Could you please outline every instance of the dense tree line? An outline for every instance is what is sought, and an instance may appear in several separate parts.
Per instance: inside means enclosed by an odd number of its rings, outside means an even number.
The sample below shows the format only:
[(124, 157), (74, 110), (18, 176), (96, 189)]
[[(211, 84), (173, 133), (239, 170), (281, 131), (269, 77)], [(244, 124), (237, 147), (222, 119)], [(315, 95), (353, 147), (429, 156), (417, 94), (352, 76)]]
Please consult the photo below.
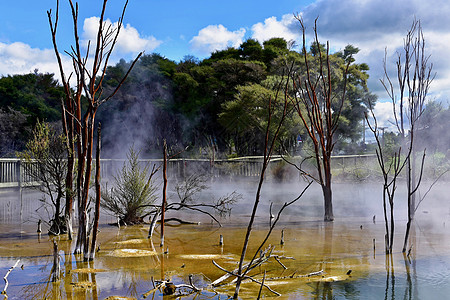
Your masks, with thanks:
[[(264, 136), (263, 130), (267, 115), (261, 100), (274, 94), (274, 87), (289, 66), (300, 74), (305, 70), (301, 52), (294, 51), (292, 45), (281, 38), (273, 38), (262, 44), (252, 39), (245, 41), (237, 48), (230, 48), (212, 53), (210, 57), (202, 60), (187, 55), (178, 63), (155, 53), (142, 56), (113, 100), (106, 103), (99, 109), (97, 117), (103, 125), (103, 148), (105, 157), (125, 157), (127, 149), (132, 145), (143, 150), (142, 154), (148, 156), (160, 156), (163, 138), (173, 150), (189, 147), (184, 155), (198, 156), (213, 151), (226, 155), (261, 155)], [(1, 157), (13, 155), (14, 151), (23, 149), (37, 120), (52, 122), (60, 120), (60, 106), (63, 90), (53, 74), (43, 74), (36, 72), (28, 74), (0, 77), (0, 119)], [(355, 62), (353, 57), (360, 49), (349, 45), (342, 50), (330, 55), (333, 85), (339, 86), (345, 66), (350, 61), (346, 95), (337, 135), (336, 153), (354, 153), (364, 150), (360, 143), (363, 130), (362, 123), (368, 102), (374, 104), (377, 98), (367, 88), (368, 64)], [(299, 135), (305, 145), (309, 142), (297, 116), (291, 113), (286, 120), (283, 130), (279, 135), (278, 151), (295, 151)], [(434, 127), (442, 132), (441, 138), (435, 140), (428, 135), (422, 137), (438, 151), (446, 152), (443, 141), (448, 132), (442, 128), (444, 123), (439, 121), (448, 114), (448, 109), (433, 105), (422, 127)], [(103, 83), (105, 91), (113, 88), (128, 69), (131, 63), (121, 59), (116, 65), (108, 67)], [(325, 46), (312, 44), (307, 55), (317, 56)]]
[(23, 150), (38, 120), (49, 122), (54, 122), (59, 121), (61, 117), (60, 106), (61, 97), (63, 97), (63, 89), (58, 83), (53, 74), (39, 74), (37, 70), (33, 73), (20, 75), (10, 75), (0, 78), (0, 157), (10, 156), (14, 155), (14, 151)]
[[(135, 67), (124, 85), (117, 95), (115, 100), (102, 107), (98, 116), (104, 126), (104, 148), (108, 156), (122, 155), (120, 149), (129, 149), (122, 144), (140, 143), (146, 153), (160, 153), (163, 138), (173, 147), (181, 149), (189, 145), (192, 155), (214, 151), (225, 154), (248, 155), (256, 155), (261, 154), (264, 137), (263, 131), (266, 114), (260, 101), (274, 92), (274, 86), (285, 74), (287, 68), (294, 68), (296, 72), (305, 72), (302, 54), (291, 49), (292, 45), (281, 38), (273, 38), (261, 44), (257, 40), (249, 39), (236, 48), (230, 48), (212, 53), (208, 59), (200, 60), (188, 55), (178, 63), (167, 59), (158, 54), (144, 55)], [(355, 151), (354, 144), (359, 141), (362, 133), (362, 122), (367, 101), (376, 102), (376, 97), (367, 89), (368, 69), (367, 63), (357, 64), (352, 57), (360, 50), (350, 45), (343, 50), (330, 56), (333, 70), (333, 84), (338, 88), (346, 64), (351, 60), (351, 66), (348, 78), (348, 90), (342, 114), (342, 122), (338, 132), (339, 140), (338, 151)], [(298, 136), (304, 137), (304, 131), (298, 119), (291, 113), (279, 137), (278, 151), (294, 151)], [(129, 64), (123, 60), (116, 65), (108, 68), (105, 84), (105, 90), (109, 84), (114, 85), (127, 68)], [(319, 55), (318, 46), (312, 45), (307, 55), (314, 56)]]

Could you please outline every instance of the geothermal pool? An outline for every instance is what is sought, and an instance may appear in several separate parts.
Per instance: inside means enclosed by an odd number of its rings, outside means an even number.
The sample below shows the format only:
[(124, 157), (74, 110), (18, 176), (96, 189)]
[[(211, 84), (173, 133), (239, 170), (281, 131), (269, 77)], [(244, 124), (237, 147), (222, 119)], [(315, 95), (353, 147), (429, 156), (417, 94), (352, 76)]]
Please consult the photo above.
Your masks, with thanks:
[[(446, 184), (438, 185), (419, 208), (410, 238), (412, 244), (410, 255), (406, 257), (401, 253), (406, 221), (406, 213), (400, 191), (396, 211), (396, 229), (393, 256), (384, 255), (384, 225), (382, 216), (381, 187), (369, 184), (359, 185), (335, 184), (335, 221), (329, 224), (322, 221), (322, 206), (319, 190), (315, 187), (307, 192), (303, 198), (286, 212), (268, 242), (275, 247), (272, 254), (293, 259), (280, 259), (285, 268), (273, 258), (253, 271), (259, 280), (266, 270), (266, 284), (283, 296), (277, 297), (267, 289), (262, 290), (262, 298), (293, 299), (446, 299), (450, 293), (450, 208)], [(113, 218), (103, 217), (99, 235), (100, 249), (93, 262), (83, 262), (81, 257), (71, 254), (75, 244), (64, 235), (56, 237), (36, 233), (36, 218), (33, 214), (37, 195), (25, 193), (21, 207), (14, 195), (0, 195), (0, 206), (3, 210), (0, 216), (0, 277), (4, 276), (10, 267), (20, 258), (19, 265), (8, 275), (7, 299), (103, 299), (114, 296), (135, 299), (163, 299), (162, 292), (153, 290), (152, 280), (170, 279), (176, 284), (189, 282), (188, 277), (191, 273), (196, 287), (205, 288), (224, 273), (212, 264), (212, 260), (228, 270), (236, 268), (242, 246), (254, 186), (235, 185), (236, 191), (242, 191), (246, 200), (235, 207), (230, 219), (222, 220), (224, 227), (219, 227), (201, 216), (201, 225), (168, 226), (165, 230), (165, 248), (160, 248), (158, 227), (152, 240), (147, 239), (148, 225), (131, 226), (119, 228), (107, 225)], [(274, 202), (274, 209), (298, 193), (299, 187), (285, 184), (275, 186), (267, 185), (248, 252), (250, 256), (259, 245), (267, 230), (269, 201)], [(234, 294), (234, 285), (228, 284), (187, 296), (181, 299), (226, 299)], [(57, 241), (61, 258), (62, 280), (56, 283), (50, 282), (51, 277), (53, 240)], [(241, 287), (240, 298), (255, 299), (259, 291), (259, 284), (246, 282)], [(178, 216), (191, 221), (199, 221), (199, 215), (186, 213)], [(17, 210), (22, 207), (22, 218), (10, 218), (10, 214), (17, 216)], [(280, 245), (281, 230), (284, 230), (284, 245)], [(224, 238), (224, 246), (219, 246), (219, 235)], [(321, 271), (318, 275), (302, 276)]]

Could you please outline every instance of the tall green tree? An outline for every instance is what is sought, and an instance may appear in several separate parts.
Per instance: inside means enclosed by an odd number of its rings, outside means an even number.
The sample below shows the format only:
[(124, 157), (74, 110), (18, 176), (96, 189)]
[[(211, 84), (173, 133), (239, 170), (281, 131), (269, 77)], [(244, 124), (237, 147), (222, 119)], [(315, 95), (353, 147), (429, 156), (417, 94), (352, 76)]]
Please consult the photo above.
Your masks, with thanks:
[[(266, 103), (268, 98), (272, 98), (272, 114), (273, 124), (278, 124), (278, 119), (283, 110), (281, 98), (276, 96), (276, 91), (273, 84), (284, 79), (278, 76), (273, 76), (268, 78), (260, 84), (250, 84), (237, 87), (237, 92), (234, 99), (226, 102), (222, 106), (222, 111), (219, 115), (219, 121), (224, 127), (238, 155), (262, 155), (264, 147), (265, 133), (268, 121), (267, 117), (268, 115)], [(285, 119), (283, 125), (280, 129), (274, 146), (276, 151), (288, 148), (289, 140), (296, 137), (302, 131), (298, 118), (293, 113), (292, 105), (285, 114)], [(269, 127), (269, 132), (273, 134), (274, 128)]]
[[(345, 68), (346, 64), (350, 64), (347, 72), (346, 83), (346, 92), (340, 118), (340, 123), (337, 129), (337, 137), (336, 150), (348, 153), (356, 153), (364, 149), (364, 145), (358, 144), (362, 136), (364, 128), (364, 114), (368, 111), (368, 107), (373, 107), (377, 100), (377, 96), (369, 91), (367, 85), (369, 66), (365, 63), (356, 63), (354, 57), (360, 50), (352, 45), (348, 45), (341, 51), (333, 55), (339, 60), (338, 67), (341, 71)], [(342, 76), (335, 79), (337, 88), (342, 85)]]
[(27, 116), (25, 114), (10, 108), (5, 108), (7, 109), (0, 108), (0, 157), (13, 157), (16, 152), (23, 150), (29, 136), (31, 129), (27, 124)]
[(27, 121), (28, 125), (34, 127), (38, 119), (53, 122), (59, 120), (60, 116), (60, 99), (64, 96), (64, 92), (62, 88), (58, 83), (53, 74), (47, 74), (39, 73), (37, 70), (33, 73), (18, 75), (10, 75), (0, 78), (0, 108), (6, 109), (8, 107), (23, 114), (27, 115)]

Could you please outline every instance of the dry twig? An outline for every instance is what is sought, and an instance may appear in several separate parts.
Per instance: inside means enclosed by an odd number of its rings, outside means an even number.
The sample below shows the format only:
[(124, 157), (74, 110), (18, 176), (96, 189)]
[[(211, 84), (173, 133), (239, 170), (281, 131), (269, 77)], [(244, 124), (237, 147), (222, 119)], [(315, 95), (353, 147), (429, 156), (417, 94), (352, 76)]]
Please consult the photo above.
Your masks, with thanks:
[(1, 293), (1, 294), (6, 295), (6, 290), (9, 284), (7, 278), (14, 268), (19, 264), (20, 260), (21, 259), (17, 260), (15, 264), (8, 270), (6, 274), (3, 278), (5, 282), (5, 286), (2, 292)]

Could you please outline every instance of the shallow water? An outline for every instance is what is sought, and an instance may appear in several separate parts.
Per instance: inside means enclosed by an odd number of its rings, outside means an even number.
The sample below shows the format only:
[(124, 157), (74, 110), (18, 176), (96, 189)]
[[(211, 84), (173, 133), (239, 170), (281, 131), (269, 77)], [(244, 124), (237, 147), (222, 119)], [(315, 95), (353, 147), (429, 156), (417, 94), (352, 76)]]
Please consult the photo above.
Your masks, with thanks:
[[(384, 254), (384, 225), (381, 221), (380, 201), (374, 202), (371, 198), (378, 198), (379, 191), (370, 186), (351, 189), (343, 186), (335, 192), (336, 221), (332, 223), (321, 222), (321, 213), (315, 189), (310, 192), (303, 201), (290, 208), (267, 243), (275, 246), (274, 254), (295, 258), (280, 260), (287, 268), (286, 270), (273, 258), (254, 271), (261, 280), (263, 272), (267, 272), (266, 284), (283, 295), (277, 299), (446, 299), (450, 293), (450, 234), (446, 228), (450, 225), (448, 197), (439, 192), (447, 190), (445, 186), (438, 188), (428, 202), (424, 202), (418, 213), (411, 236), (412, 249), (409, 257), (405, 259), (401, 252), (405, 222), (399, 209), (393, 255), (388, 257)], [(56, 237), (62, 259), (61, 268), (63, 279), (58, 283), (51, 283), (52, 251), (52, 238), (45, 234), (37, 235), (35, 223), (29, 222), (21, 224), (11, 221), (0, 221), (0, 275), (4, 276), (10, 267), (20, 258), (20, 263), (8, 276), (8, 299), (104, 299), (110, 296), (132, 297), (140, 299), (153, 288), (151, 280), (170, 279), (176, 284), (187, 283), (189, 274), (193, 274), (195, 285), (202, 288), (225, 273), (212, 265), (212, 259), (228, 270), (234, 269), (242, 249), (248, 205), (242, 203), (236, 207), (233, 219), (224, 221), (223, 228), (205, 221), (202, 225), (171, 226), (166, 228), (164, 249), (159, 247), (158, 228), (152, 241), (147, 239), (148, 225), (117, 228), (103, 224), (99, 235), (100, 249), (94, 262), (88, 263), (82, 262), (82, 258), (71, 254), (75, 245), (64, 236)], [(265, 235), (268, 224), (268, 200), (264, 200), (250, 244), (247, 259), (254, 252)], [(233, 285), (226, 285), (182, 298), (187, 299), (225, 299), (234, 293)], [(278, 191), (266, 190), (265, 197), (276, 203), (287, 201), (297, 191), (288, 186), (281, 186)], [(242, 286), (240, 295), (242, 299), (256, 299), (260, 287), (256, 283), (246, 282)], [(318, 276), (287, 279), (321, 270), (325, 271)], [(162, 293), (157, 291), (148, 295), (147, 299), (163, 299)], [(276, 296), (264, 288), (262, 294), (265, 299)], [(198, 220), (198, 215), (184, 214), (183, 218)], [(284, 245), (280, 245), (280, 236), (284, 229)], [(224, 246), (218, 246), (220, 234), (224, 239)], [(372, 221), (372, 215), (377, 215), (376, 222)], [(163, 254), (167, 246), (170, 253)], [(345, 273), (352, 269), (350, 276)], [(274, 277), (283, 277), (275, 281)]]

